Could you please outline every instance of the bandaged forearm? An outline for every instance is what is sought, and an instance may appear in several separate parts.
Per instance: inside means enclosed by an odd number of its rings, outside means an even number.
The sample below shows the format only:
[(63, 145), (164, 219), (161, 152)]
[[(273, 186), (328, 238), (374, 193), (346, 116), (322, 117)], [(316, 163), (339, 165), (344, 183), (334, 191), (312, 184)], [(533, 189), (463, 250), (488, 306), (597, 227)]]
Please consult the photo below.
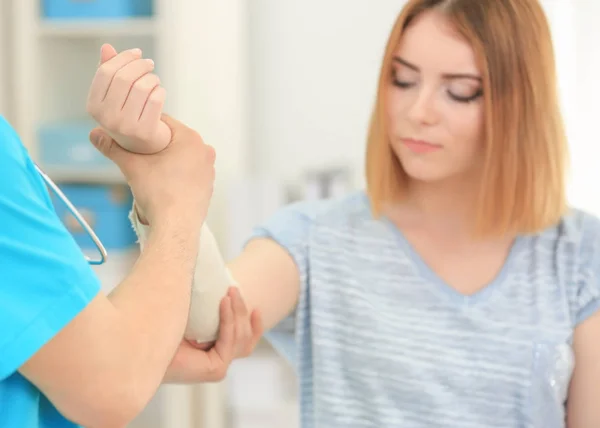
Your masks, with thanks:
[[(197, 261), (193, 280), (189, 318), (184, 336), (186, 339), (195, 341), (199, 343), (212, 342), (217, 338), (219, 326), (219, 309), (221, 301), (226, 294), (229, 287), (237, 285), (227, 268), (216, 241), (207, 225), (203, 224), (200, 235), (200, 240)], [(141, 223), (134, 207), (130, 215), (130, 219), (139, 240), (141, 251), (143, 251), (149, 232), (149, 227)]]

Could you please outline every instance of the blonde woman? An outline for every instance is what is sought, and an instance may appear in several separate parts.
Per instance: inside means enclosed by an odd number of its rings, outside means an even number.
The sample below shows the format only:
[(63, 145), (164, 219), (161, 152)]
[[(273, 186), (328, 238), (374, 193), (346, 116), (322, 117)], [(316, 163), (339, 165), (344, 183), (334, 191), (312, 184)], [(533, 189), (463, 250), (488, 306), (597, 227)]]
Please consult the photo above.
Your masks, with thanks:
[(547, 21), (538, 0), (409, 0), (393, 27), (385, 53), (367, 147), (367, 189), (339, 200), (297, 203), (281, 210), (257, 229), (241, 254), (228, 265), (250, 308), (260, 309), (270, 341), (294, 363), (300, 378), (301, 427), (392, 427), (415, 428), (482, 427), (597, 428), (600, 424), (600, 273), (600, 222), (593, 216), (567, 207), (565, 185), (567, 146), (558, 101), (553, 49)]

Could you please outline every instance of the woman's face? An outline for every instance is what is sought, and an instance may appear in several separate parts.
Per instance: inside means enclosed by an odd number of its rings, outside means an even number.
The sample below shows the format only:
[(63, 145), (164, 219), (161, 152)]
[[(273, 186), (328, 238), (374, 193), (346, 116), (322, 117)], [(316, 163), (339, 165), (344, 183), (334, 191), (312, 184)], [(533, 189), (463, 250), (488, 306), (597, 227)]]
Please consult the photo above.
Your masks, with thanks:
[(433, 11), (422, 14), (405, 30), (394, 56), (393, 67), (386, 91), (386, 110), (392, 148), (409, 177), (415, 180), (431, 182), (467, 175), (477, 169), (483, 148), (483, 123), (484, 119), (481, 75), (476, 65), (475, 55), (470, 45), (456, 35), (442, 14)]

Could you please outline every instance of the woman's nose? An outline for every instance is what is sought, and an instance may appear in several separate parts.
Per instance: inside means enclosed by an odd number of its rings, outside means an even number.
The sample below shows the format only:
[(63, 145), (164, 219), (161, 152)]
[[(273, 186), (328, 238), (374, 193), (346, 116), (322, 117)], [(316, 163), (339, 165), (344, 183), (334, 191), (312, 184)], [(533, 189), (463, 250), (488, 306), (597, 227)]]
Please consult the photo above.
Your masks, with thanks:
[(414, 124), (425, 125), (431, 125), (436, 123), (438, 119), (438, 113), (435, 104), (435, 92), (423, 89), (418, 93), (408, 111), (408, 117)]

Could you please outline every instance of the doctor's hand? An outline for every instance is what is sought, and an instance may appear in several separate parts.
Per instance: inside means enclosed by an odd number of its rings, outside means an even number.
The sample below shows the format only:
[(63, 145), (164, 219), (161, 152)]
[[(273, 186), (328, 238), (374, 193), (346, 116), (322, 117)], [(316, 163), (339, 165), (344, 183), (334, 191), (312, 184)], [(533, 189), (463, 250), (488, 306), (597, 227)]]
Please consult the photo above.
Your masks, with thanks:
[(171, 224), (175, 223), (193, 225), (199, 230), (206, 216), (212, 195), (215, 175), (214, 167), (215, 153), (213, 148), (205, 144), (199, 134), (180, 122), (163, 114), (162, 120), (170, 127), (172, 138), (170, 144), (161, 152), (151, 155), (133, 154), (122, 148), (100, 127), (91, 131), (90, 138), (95, 147), (118, 166), (125, 176), (134, 196), (136, 205), (150, 226)]
[(235, 287), (231, 287), (227, 295), (222, 299), (220, 307), (220, 319), (219, 336), (215, 344), (196, 345), (184, 340), (177, 351), (164, 377), (163, 383), (189, 383), (216, 382), (224, 379), (230, 364), (235, 358), (243, 358), (250, 355), (258, 343), (263, 333), (263, 327), (261, 317), (257, 310), (249, 312), (239, 292)]
[(171, 138), (169, 127), (161, 119), (167, 92), (160, 84), (160, 79), (154, 73), (154, 62), (150, 59), (143, 58), (141, 50), (133, 49), (118, 53), (110, 44), (104, 44), (101, 49), (99, 66), (91, 84), (87, 101), (87, 111), (109, 135), (123, 147), (133, 152), (149, 154), (158, 152), (168, 145)]

